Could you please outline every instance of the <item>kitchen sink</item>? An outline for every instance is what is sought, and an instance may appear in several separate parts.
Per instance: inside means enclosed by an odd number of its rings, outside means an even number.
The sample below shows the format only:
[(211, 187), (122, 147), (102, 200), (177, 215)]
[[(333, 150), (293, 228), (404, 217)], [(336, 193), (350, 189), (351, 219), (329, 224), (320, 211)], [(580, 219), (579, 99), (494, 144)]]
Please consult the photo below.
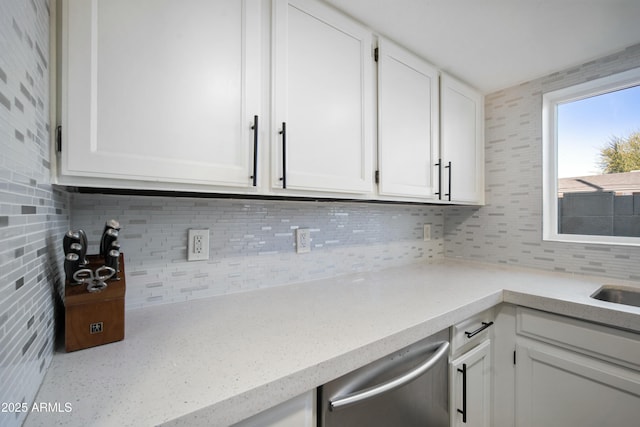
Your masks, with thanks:
[(640, 289), (627, 288), (623, 287), (604, 285), (590, 296), (592, 298), (604, 301), (640, 307)]

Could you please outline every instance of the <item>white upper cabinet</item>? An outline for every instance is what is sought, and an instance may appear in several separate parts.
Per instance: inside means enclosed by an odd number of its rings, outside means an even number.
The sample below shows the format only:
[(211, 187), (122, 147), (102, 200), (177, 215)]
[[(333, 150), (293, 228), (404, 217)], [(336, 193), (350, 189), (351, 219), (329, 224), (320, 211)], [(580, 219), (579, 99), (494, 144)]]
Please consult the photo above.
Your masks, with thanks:
[[(60, 0), (58, 119), (62, 129), (61, 150), (56, 159), (56, 182), (67, 185), (249, 194), (476, 204), (483, 204), (483, 98), (473, 89), (439, 72), (429, 64), (320, 0)], [(378, 65), (374, 58), (374, 38), (378, 39)], [(376, 164), (380, 184), (375, 186)]]
[(305, 190), (346, 193), (371, 193), (373, 189), (374, 123), (375, 114), (372, 45), (372, 34), (369, 30), (321, 2), (310, 0), (274, 0), (273, 39), (274, 116), (272, 122), (272, 183), (275, 190), (284, 186), (289, 190)]
[(62, 3), (62, 60), (61, 93), (62, 145), (61, 174), (70, 176), (244, 187), (253, 186), (254, 116), (260, 116), (261, 100), (261, 4), (259, 0), (186, 0), (174, 1), (138, 0), (67, 0)]
[(437, 197), (433, 186), (437, 179), (435, 164), (438, 158), (439, 135), (438, 130), (439, 105), (438, 86), (438, 70), (413, 54), (387, 40), (381, 38), (378, 43), (378, 146), (379, 194), (386, 196), (404, 196), (431, 199)]
[(441, 155), (441, 200), (464, 203), (479, 204), (484, 204), (484, 155), (483, 96), (474, 89), (443, 73), (441, 77), (440, 100), (440, 114), (441, 126), (440, 131)]

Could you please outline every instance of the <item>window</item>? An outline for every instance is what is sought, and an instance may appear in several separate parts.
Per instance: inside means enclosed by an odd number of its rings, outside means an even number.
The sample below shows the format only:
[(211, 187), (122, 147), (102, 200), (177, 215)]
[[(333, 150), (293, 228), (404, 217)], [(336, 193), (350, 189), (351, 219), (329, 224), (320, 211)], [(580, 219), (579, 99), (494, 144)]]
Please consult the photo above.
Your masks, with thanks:
[(543, 95), (543, 239), (548, 240), (574, 242), (640, 245), (640, 68), (552, 92)]

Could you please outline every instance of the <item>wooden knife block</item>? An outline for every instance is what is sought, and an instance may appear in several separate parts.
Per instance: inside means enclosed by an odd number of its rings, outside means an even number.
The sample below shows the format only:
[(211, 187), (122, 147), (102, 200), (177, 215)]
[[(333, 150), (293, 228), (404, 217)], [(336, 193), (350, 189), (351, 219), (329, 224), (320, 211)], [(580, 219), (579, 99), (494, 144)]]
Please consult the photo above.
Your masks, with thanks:
[[(124, 262), (123, 254), (121, 252), (119, 261), (120, 271), (117, 275), (119, 280), (110, 279), (106, 281), (108, 286), (102, 291), (93, 293), (87, 292), (85, 284), (72, 285), (66, 280), (65, 287), (65, 350), (70, 352), (122, 340), (124, 336), (125, 317), (124, 312), (124, 300), (126, 288)], [(95, 270), (103, 265), (102, 259), (97, 255), (88, 255), (89, 269)]]

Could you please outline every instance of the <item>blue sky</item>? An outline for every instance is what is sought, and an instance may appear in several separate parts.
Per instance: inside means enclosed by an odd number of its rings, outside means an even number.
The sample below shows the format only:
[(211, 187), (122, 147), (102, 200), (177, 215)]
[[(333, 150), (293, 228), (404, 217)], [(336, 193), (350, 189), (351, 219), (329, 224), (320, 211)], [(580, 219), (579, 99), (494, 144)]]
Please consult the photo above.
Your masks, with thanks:
[(623, 90), (609, 93), (558, 106), (558, 178), (601, 174), (598, 165), (600, 148), (606, 145), (612, 136), (625, 137), (636, 131), (640, 131), (640, 85)]

